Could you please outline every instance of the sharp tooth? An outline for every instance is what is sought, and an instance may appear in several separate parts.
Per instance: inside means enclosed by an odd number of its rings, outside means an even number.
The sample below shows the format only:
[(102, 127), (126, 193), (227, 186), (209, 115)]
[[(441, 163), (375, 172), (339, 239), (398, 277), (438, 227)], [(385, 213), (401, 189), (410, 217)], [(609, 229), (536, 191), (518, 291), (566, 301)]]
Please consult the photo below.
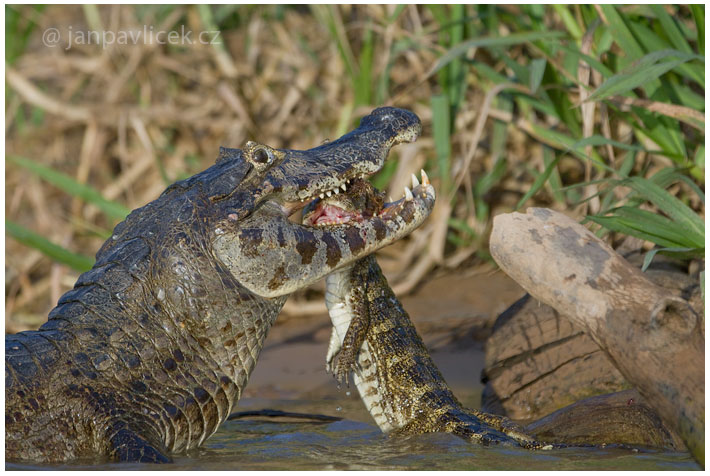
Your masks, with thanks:
[(405, 201), (409, 201), (413, 200), (413, 196), (412, 193), (409, 188), (405, 186), (404, 189), (405, 197)]
[(340, 190), (337, 188), (332, 191), (337, 195), (340, 193)]
[(331, 197), (332, 193), (331, 191), (327, 191), (326, 194), (328, 197)]
[(422, 183), (425, 185), (429, 185), (429, 183), (430, 183), (427, 175), (423, 168), (421, 171), (422, 181)]
[(322, 193), (318, 196), (322, 199), (324, 199), (324, 194)]
[(341, 187), (343, 191), (347, 191), (347, 189), (346, 184), (342, 184)]
[(388, 201), (389, 203), (393, 203), (394, 201), (391, 196), (392, 195), (388, 196)]
[(413, 174), (411, 175), (412, 181), (412, 188), (416, 188), (419, 184), (419, 182), (415, 174)]

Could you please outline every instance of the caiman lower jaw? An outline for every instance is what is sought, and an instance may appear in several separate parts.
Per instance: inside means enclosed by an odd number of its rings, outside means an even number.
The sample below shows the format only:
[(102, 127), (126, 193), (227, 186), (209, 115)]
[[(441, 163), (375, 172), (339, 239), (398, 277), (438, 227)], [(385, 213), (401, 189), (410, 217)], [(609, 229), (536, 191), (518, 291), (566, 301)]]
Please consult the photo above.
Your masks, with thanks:
[(373, 216), (346, 223), (316, 226), (299, 224), (290, 221), (285, 217), (264, 220), (257, 216), (244, 220), (235, 233), (218, 235), (213, 243), (215, 254), (244, 287), (261, 297), (270, 298), (286, 295), (310, 285), (334, 271), (350, 264), (407, 235), (423, 223), (433, 209), (435, 198), (434, 189), (424, 174), (421, 185), (414, 178), (412, 190), (405, 190), (405, 197), (378, 210)]

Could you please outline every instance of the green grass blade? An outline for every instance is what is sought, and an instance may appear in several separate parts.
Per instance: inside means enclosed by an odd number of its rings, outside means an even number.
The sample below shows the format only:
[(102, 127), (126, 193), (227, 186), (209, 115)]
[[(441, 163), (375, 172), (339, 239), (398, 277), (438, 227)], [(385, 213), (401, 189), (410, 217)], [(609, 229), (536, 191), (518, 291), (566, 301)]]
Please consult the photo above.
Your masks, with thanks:
[(5, 55), (7, 63), (12, 64), (21, 56), (29, 42), (30, 36), (38, 25), (36, 21), (47, 5), (36, 5), (26, 8), (31, 8), (33, 14), (28, 18), (22, 19), (27, 15), (27, 11), (19, 11), (23, 7), (19, 5), (15, 6), (5, 4)]
[(628, 235), (652, 242), (661, 246), (673, 247), (677, 247), (678, 244), (652, 234), (648, 233), (644, 230), (636, 228), (633, 222), (616, 216), (588, 216), (587, 219), (600, 225), (609, 230)]
[(574, 18), (570, 10), (568, 5), (557, 4), (553, 4), (552, 7), (559, 16), (568, 31), (572, 37), (576, 40), (580, 40), (583, 36), (584, 33)]
[(698, 248), (704, 246), (703, 242), (693, 241), (692, 236), (684, 233), (682, 229), (674, 222), (666, 217), (656, 213), (638, 208), (624, 206), (614, 210), (614, 215), (628, 220), (636, 228), (644, 231), (652, 235), (658, 236), (682, 246)]
[[(236, 76), (236, 68), (234, 67), (231, 55), (227, 49), (226, 42), (224, 41), (210, 41), (209, 44), (214, 48), (217, 61), (221, 64), (223, 68), (228, 68), (234, 71), (231, 73)], [(214, 19), (212, 12), (212, 6), (207, 4), (197, 4), (197, 11), (204, 29), (212, 33), (220, 31)]]
[[(552, 117), (556, 119), (561, 119), (559, 115), (558, 111), (549, 99), (545, 100), (541, 100), (530, 96), (527, 96), (514, 90), (509, 93), (515, 97), (517, 105), (524, 110), (529, 106), (530, 106), (544, 115)], [(545, 92), (540, 89), (538, 95), (542, 96)]]
[[(565, 196), (561, 190), (562, 186), (562, 182), (558, 168), (554, 167), (548, 179), (549, 186), (552, 194), (555, 200), (560, 203), (565, 204)], [(555, 159), (556, 155), (554, 149), (547, 147), (543, 147), (543, 161), (547, 169)]]
[(503, 60), (505, 64), (513, 73), (514, 78), (520, 83), (530, 83), (530, 68), (520, 63), (506, 54), (501, 54), (500, 56), (501, 60)]
[(609, 166), (605, 164), (595, 149), (591, 149), (591, 155), (589, 156), (584, 152), (582, 147), (574, 147), (578, 141), (571, 137), (558, 131), (555, 131), (535, 124), (531, 124), (530, 132), (532, 136), (544, 143), (554, 148), (561, 150), (566, 153), (570, 152), (582, 159), (592, 161), (594, 165), (610, 172), (614, 172)]
[(557, 165), (563, 154), (559, 154), (554, 160), (550, 162), (542, 173), (537, 176), (533, 184), (528, 191), (520, 200), (517, 204), (515, 209), (518, 210), (523, 206), (525, 202), (538, 192), (540, 188), (544, 185)]
[(546, 59), (533, 59), (530, 64), (529, 79), (529, 83), (530, 91), (534, 94), (536, 94), (541, 84), (547, 63)]
[(447, 97), (442, 95), (436, 95), (431, 98), (431, 102), (433, 121), (433, 135), (442, 190), (445, 196), (448, 196), (451, 182), (449, 166), (451, 161), (450, 122), (449, 102)]
[(450, 218), (447, 222), (450, 227), (464, 234), (469, 238), (475, 238), (477, 234), (476, 234), (475, 230), (470, 227), (464, 220), (456, 218)]
[(693, 248), (665, 247), (651, 250), (645, 255), (641, 271), (645, 271), (651, 263), (653, 259), (658, 252), (665, 254), (680, 255), (678, 257), (682, 259), (687, 256), (690, 257), (704, 257), (704, 249), (700, 250)]
[(370, 104), (372, 96), (372, 89), (374, 81), (372, 77), (373, 71), (374, 37), (372, 29), (369, 24), (364, 33), (363, 41), (359, 59), (359, 65), (358, 72), (355, 78), (354, 84), (355, 96), (355, 106)]
[(691, 175), (697, 178), (702, 183), (704, 183), (705, 157), (705, 148), (703, 144), (700, 144), (697, 149), (693, 160), (694, 166), (690, 171)]
[(692, 49), (672, 17), (668, 14), (663, 6), (659, 4), (651, 4), (649, 7), (660, 23), (663, 31), (675, 49), (688, 53), (693, 53)]
[(704, 222), (696, 213), (681, 201), (659, 186), (651, 181), (640, 177), (633, 177), (623, 182), (641, 196), (655, 205), (675, 221), (677, 225), (685, 230), (690, 236), (689, 238), (698, 243), (704, 243)]
[(394, 23), (404, 10), (407, 6), (406, 4), (400, 4), (395, 7), (395, 8), (392, 14), (388, 17), (386, 21), (390, 24)]
[(7, 219), (5, 223), (6, 232), (11, 236), (26, 246), (36, 249), (53, 260), (66, 265), (78, 271), (83, 272), (89, 270), (93, 265), (94, 259), (90, 257), (72, 252), (50, 241), (36, 233), (17, 224)]
[[(672, 45), (657, 33), (645, 25), (634, 21), (630, 26), (634, 34), (644, 46), (647, 51), (654, 52), (667, 50), (672, 48)], [(675, 72), (704, 86), (704, 67), (700, 65), (684, 63), (676, 67)], [(667, 82), (661, 85), (667, 87)]]
[(447, 65), (451, 62), (466, 54), (472, 47), (484, 47), (509, 46), (541, 40), (550, 40), (562, 38), (566, 36), (566, 32), (556, 31), (549, 32), (532, 32), (512, 33), (503, 37), (488, 37), (476, 38), (465, 41), (455, 46), (448, 51), (438, 60), (432, 72), (436, 72)]
[(624, 55), (620, 60), (622, 66), (627, 64), (643, 56), (644, 51), (635, 38), (614, 5), (611, 4), (599, 5), (614, 39), (624, 53)]
[(576, 59), (578, 61), (581, 59), (585, 61), (590, 67), (600, 73), (604, 78), (608, 78), (614, 75), (613, 71), (597, 59), (589, 55), (582, 53), (574, 47), (567, 45), (560, 45), (559, 47), (560, 49)]
[[(589, 145), (596, 147), (607, 145), (611, 145), (617, 148), (628, 150), (641, 151), (645, 150), (643, 147), (627, 144), (598, 135), (593, 135), (576, 142), (570, 148), (574, 150), (582, 149)], [(650, 150), (646, 152), (652, 153)]]
[(357, 69), (356, 61), (349, 42), (344, 32), (345, 29), (341, 20), (334, 12), (336, 6), (323, 4), (317, 5), (313, 4), (309, 6), (315, 18), (323, 25), (327, 28), (331, 35), (331, 39), (336, 45), (349, 76), (354, 83), (357, 73)]
[(83, 4), (82, 7), (83, 11), (87, 24), (91, 30), (96, 31), (103, 31), (104, 27), (101, 18), (97, 4)]
[[(458, 111), (466, 85), (464, 69), (464, 65), (461, 59), (452, 61), (449, 65), (449, 83), (448, 88), (449, 101), (454, 113)], [(461, 4), (450, 5), (451, 13), (451, 27), (449, 28), (451, 37), (451, 44), (455, 45), (463, 41), (464, 35), (465, 13), (465, 5)], [(454, 118), (456, 118), (452, 116), (452, 123)]]
[(705, 203), (705, 194), (689, 176), (679, 172), (675, 167), (666, 167), (649, 178), (652, 181), (664, 189), (669, 187), (673, 182), (682, 181), (696, 193), (703, 203)]
[(123, 219), (130, 213), (129, 209), (115, 202), (106, 199), (95, 189), (91, 186), (79, 183), (71, 177), (48, 167), (31, 160), (23, 157), (10, 155), (5, 158), (10, 162), (20, 166), (30, 171), (35, 175), (43, 179), (72, 196), (80, 198), (86, 202), (95, 205), (103, 212), (110, 217), (116, 219)]
[(704, 16), (704, 5), (700, 4), (694, 4), (689, 6), (695, 22), (697, 34), (697, 38), (698, 52), (702, 55), (704, 55), (704, 48), (705, 44), (704, 39), (705, 36), (704, 31), (705, 27)]
[[(676, 50), (667, 50), (663, 51), (651, 53), (629, 67), (620, 73), (613, 76), (600, 85), (585, 101), (598, 101), (603, 99), (612, 95), (620, 95), (657, 79), (664, 74), (676, 67), (684, 63), (693, 59), (703, 59), (701, 56), (693, 54), (683, 53)], [(657, 61), (670, 56), (675, 56), (679, 58), (673, 60), (660, 62)]]
[(370, 178), (370, 181), (375, 188), (382, 190), (387, 188), (392, 178), (396, 172), (398, 164), (398, 161), (394, 160), (387, 160), (379, 171)]
[(507, 170), (507, 161), (505, 157), (499, 157), (491, 170), (485, 173), (476, 183), (474, 187), (474, 192), (477, 197), (482, 197), (489, 192), (491, 188), (500, 182)]
[(678, 121), (640, 108), (635, 108), (633, 113), (641, 119), (641, 123), (627, 115), (629, 122), (634, 125), (634, 132), (642, 143), (646, 138), (656, 143), (667, 157), (671, 158), (675, 162), (680, 165), (685, 165), (687, 161), (685, 142), (682, 135)]

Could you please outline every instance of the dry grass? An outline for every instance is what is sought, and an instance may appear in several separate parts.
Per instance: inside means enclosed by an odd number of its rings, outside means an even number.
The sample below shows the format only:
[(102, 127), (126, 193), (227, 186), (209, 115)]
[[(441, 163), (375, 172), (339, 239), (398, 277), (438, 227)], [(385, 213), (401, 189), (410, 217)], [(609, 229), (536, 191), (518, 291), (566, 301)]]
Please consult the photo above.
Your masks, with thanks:
[[(42, 44), (42, 33), (52, 26), (64, 37), (86, 30), (141, 31), (145, 25), (154, 25), (154, 31), (187, 29), (196, 32), (211, 29), (204, 11), (195, 6), (161, 7), (129, 6), (50, 6), (40, 12), (29, 6), (13, 7), (25, 23), (31, 19), (37, 24), (20, 56), (6, 68), (6, 155), (26, 156), (98, 189), (104, 197), (133, 209), (153, 200), (168, 184), (210, 166), (220, 146), (239, 147), (247, 140), (256, 140), (277, 147), (308, 149), (349, 130), (372, 108), (385, 104), (411, 109), (421, 117), (425, 131), (417, 143), (398, 147), (391, 156), (399, 159), (388, 183), (393, 198), (399, 196), (411, 173), (425, 167), (439, 191), (430, 98), (441, 91), (434, 69), (442, 53), (439, 24), (428, 9), (409, 5), (392, 21), (397, 6), (344, 6), (332, 10), (325, 7), (279, 9), (273, 6), (235, 7), (233, 24), (222, 26), (221, 48), (210, 45), (168, 46), (149, 41), (126, 45), (78, 45), (50, 48)], [(534, 179), (527, 171), (545, 169), (542, 143), (530, 137), (508, 112), (494, 108), (491, 100), (497, 93), (478, 88), (475, 79), (460, 102), (451, 143), (450, 179), (461, 199), (452, 203), (440, 196), (432, 217), (414, 236), (383, 251), (381, 259), (397, 292), (409, 292), (434, 269), (444, 270), (484, 262), (473, 254), (486, 242), (484, 237), (455, 247), (447, 239), (450, 217), (457, 217), (480, 237), (487, 236), (490, 216), (513, 209)], [(73, 198), (16, 166), (6, 166), (6, 217), (75, 252), (93, 255), (115, 224), (94, 206)], [(11, 239), (6, 239), (6, 332), (40, 326), (61, 294), (71, 287), (78, 274)], [(472, 202), (472, 178), (492, 170), (500, 150), (493, 154), (492, 120), (510, 124), (502, 153), (508, 157), (508, 170), (486, 197), (491, 212), (479, 220)], [(375, 33), (370, 78), (387, 77), (386, 88), (372, 83), (369, 103), (362, 103), (350, 77), (348, 58), (357, 64), (366, 26)], [(312, 299), (300, 312), (324, 309), (318, 294), (312, 291), (299, 293), (298, 299)], [(564, 164), (567, 175), (583, 178), (590, 171), (577, 161)], [(535, 199), (542, 205), (565, 208), (544, 191)], [(339, 50), (335, 37), (344, 38), (350, 50)], [(333, 14), (334, 32), (322, 20)], [(293, 305), (285, 310), (298, 313)]]

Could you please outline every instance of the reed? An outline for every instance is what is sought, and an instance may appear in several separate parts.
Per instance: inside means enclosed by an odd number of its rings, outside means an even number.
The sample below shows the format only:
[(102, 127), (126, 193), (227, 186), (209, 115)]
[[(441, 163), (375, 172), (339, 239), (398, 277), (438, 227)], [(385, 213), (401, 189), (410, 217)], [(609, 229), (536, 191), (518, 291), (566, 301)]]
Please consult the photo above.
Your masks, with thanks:
[[(554, 5), (389, 5), (289, 6), (89, 5), (85, 6), (6, 6), (6, 243), (7, 311), (10, 330), (26, 326), (13, 316), (44, 315), (58, 296), (36, 299), (37, 289), (65, 289), (88, 264), (88, 250), (94, 250), (126, 212), (155, 198), (166, 185), (209, 166), (220, 144), (237, 148), (247, 140), (258, 140), (277, 147), (308, 148), (346, 132), (369, 110), (384, 103), (412, 109), (424, 120), (424, 135), (417, 143), (393, 150), (393, 158), (372, 181), (380, 188), (391, 187), (395, 196), (413, 172), (425, 167), (438, 191), (437, 209), (420, 233), (430, 238), (405, 240), (384, 251), (381, 262), (398, 291), (410, 291), (431, 270), (484, 264), (492, 215), (532, 205), (567, 210), (610, 239), (630, 234), (644, 240), (648, 261), (660, 251), (686, 259), (704, 257), (704, 5)], [(52, 48), (42, 45), (42, 33), (51, 26), (64, 35), (92, 29), (139, 31), (145, 24), (164, 31), (218, 31), (220, 44), (77, 44)], [(72, 269), (51, 274), (53, 259)]]

